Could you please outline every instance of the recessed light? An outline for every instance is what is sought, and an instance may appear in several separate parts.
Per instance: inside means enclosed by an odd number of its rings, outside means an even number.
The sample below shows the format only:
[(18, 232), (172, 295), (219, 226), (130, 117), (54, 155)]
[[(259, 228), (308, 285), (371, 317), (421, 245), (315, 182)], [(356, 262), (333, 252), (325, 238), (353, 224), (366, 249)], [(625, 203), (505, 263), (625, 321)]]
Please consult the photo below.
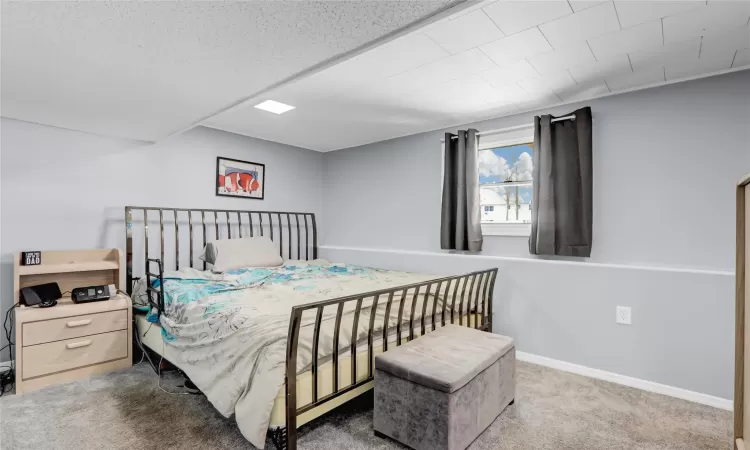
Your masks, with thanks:
[(293, 106), (271, 100), (268, 100), (254, 106), (256, 108), (277, 114), (282, 114), (296, 108)]

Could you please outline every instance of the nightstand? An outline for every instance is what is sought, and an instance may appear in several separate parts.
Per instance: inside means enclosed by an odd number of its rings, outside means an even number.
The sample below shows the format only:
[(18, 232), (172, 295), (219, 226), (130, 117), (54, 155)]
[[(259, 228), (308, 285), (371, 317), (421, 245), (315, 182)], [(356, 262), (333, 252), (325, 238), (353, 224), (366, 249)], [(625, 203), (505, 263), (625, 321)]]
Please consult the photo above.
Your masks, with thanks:
[[(16, 393), (20, 394), (43, 387), (132, 366), (132, 308), (130, 298), (122, 293), (108, 300), (81, 304), (73, 303), (68, 293), (55, 306), (46, 308), (18, 306), (15, 313), (16, 341)], [(120, 252), (116, 249), (96, 250), (42, 252), (42, 265), (20, 266), (18, 254), (15, 265), (15, 293), (17, 302), (20, 288), (56, 281), (63, 292), (78, 287), (114, 284), (121, 290)]]

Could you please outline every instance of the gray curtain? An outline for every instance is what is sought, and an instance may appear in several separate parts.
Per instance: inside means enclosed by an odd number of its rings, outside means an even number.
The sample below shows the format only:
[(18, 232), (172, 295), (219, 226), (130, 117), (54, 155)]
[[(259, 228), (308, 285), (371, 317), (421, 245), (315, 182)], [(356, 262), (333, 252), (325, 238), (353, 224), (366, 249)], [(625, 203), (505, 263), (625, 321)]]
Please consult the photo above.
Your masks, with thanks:
[(575, 120), (552, 122), (553, 117), (549, 115), (535, 117), (532, 217), (532, 229), (529, 242), (530, 254), (590, 257), (592, 243), (592, 122), (591, 109), (587, 107), (574, 111)]
[(477, 157), (477, 129), (458, 130), (457, 136), (446, 132), (441, 227), (441, 249), (481, 251), (483, 240), (481, 229), (481, 220), (479, 190), (479, 181)]

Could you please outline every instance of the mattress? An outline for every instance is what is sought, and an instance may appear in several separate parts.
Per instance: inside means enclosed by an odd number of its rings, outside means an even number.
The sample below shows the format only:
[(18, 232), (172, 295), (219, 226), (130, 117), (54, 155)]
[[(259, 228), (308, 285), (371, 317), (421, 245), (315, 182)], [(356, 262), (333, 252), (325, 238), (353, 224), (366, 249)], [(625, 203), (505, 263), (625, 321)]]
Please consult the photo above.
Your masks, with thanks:
[[(136, 315), (136, 328), (144, 345), (180, 368), (175, 350), (164, 343), (160, 325), (147, 321), (145, 315)], [(334, 399), (307, 411), (299, 416), (297, 420), (298, 427), (318, 417), (348, 401), (372, 389), (375, 384), (371, 381)], [(313, 376), (309, 367), (305, 367), (297, 375), (297, 396), (298, 408), (312, 403), (312, 390)], [(320, 365), (318, 369), (318, 397), (321, 398), (333, 392), (333, 365), (330, 359)], [(284, 427), (286, 422), (285, 387), (281, 388), (275, 398), (269, 424), (269, 428)], [(351, 373), (351, 355), (348, 348), (339, 356), (339, 387), (343, 388), (352, 384)], [(357, 346), (357, 369), (356, 382), (368, 378), (367, 349), (367, 342)], [(463, 314), (461, 322), (473, 327), (481, 326), (481, 314)], [(374, 340), (373, 358), (383, 352), (383, 342), (382, 336)], [(388, 332), (389, 347), (397, 341), (396, 326)], [(408, 324), (401, 331), (402, 342), (407, 342), (409, 337)], [(425, 318), (426, 332), (432, 331), (431, 316)], [(421, 335), (421, 327), (415, 323), (415, 335)], [(436, 329), (441, 327), (439, 314), (436, 318)], [(457, 324), (459, 317), (454, 317)]]

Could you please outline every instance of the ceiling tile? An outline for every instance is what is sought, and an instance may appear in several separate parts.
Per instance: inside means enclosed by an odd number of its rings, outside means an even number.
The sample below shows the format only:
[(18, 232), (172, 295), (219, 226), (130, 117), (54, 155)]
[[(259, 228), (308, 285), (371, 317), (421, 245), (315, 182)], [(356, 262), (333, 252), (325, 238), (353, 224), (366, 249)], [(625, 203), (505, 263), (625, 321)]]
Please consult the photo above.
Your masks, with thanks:
[(667, 81), (706, 74), (731, 68), (732, 62), (736, 54), (735, 50), (728, 50), (724, 49), (720, 50), (710, 51), (701, 49), (700, 59), (692, 55), (686, 55), (682, 58), (674, 58), (665, 65), (665, 72)]
[(534, 78), (540, 75), (525, 59), (512, 64), (480, 73), (479, 76), (494, 86), (503, 86), (515, 83), (517, 81), (529, 78)]
[(569, 0), (570, 5), (575, 12), (581, 11), (597, 5), (604, 2), (606, 0)]
[(430, 30), (424, 33), (452, 54), (456, 54), (461, 52), (504, 37), (504, 35), (498, 28), (481, 9), (479, 9), (455, 19), (441, 24), (441, 25)]
[(663, 19), (665, 43), (677, 42), (704, 35), (704, 30), (709, 32), (740, 27), (747, 24), (750, 17), (750, 1), (720, 1), (718, 2), (711, 2), (707, 5), (691, 9), (682, 13), (667, 17)]
[(417, 87), (427, 85), (443, 82), (486, 71), (497, 67), (497, 65), (478, 49), (475, 48), (446, 58), (435, 61), (389, 78), (395, 82)]
[(466, 111), (471, 111), (474, 106), (483, 104), (485, 100), (494, 96), (495, 90), (484, 80), (474, 75), (453, 80), (434, 86), (430, 89), (430, 97), (442, 107), (447, 104), (451, 112)]
[(536, 95), (532, 95), (527, 99), (523, 101), (518, 103), (520, 110), (535, 110), (541, 108), (546, 108), (561, 102), (561, 100), (559, 96), (553, 92), (546, 92)]
[(612, 91), (624, 90), (653, 84), (663, 82), (665, 81), (664, 74), (664, 70), (662, 66), (653, 66), (630, 73), (626, 73), (605, 78), (607, 84)]
[(750, 49), (741, 49), (743, 50), (738, 50), (733, 61), (732, 68), (737, 68), (746, 66), (750, 66)]
[(529, 62), (542, 74), (546, 74), (582, 65), (593, 64), (596, 60), (587, 44), (583, 43), (558, 49), (553, 51), (541, 54), (528, 58)]
[(623, 54), (613, 57), (600, 60), (592, 64), (573, 67), (569, 70), (576, 82), (581, 83), (609, 76), (633, 72), (627, 54)]
[(540, 29), (551, 45), (556, 48), (584, 41), (610, 32), (619, 31), (620, 27), (614, 7), (612, 2), (606, 2), (574, 14), (566, 16), (539, 26)]
[(285, 93), (293, 92), (297, 95), (309, 95), (315, 91), (330, 90), (339, 91), (356, 88), (371, 81), (398, 74), (431, 62), (450, 56), (448, 52), (434, 42), (428, 37), (422, 34), (411, 34), (403, 37), (371, 50), (324, 70), (311, 75), (289, 86)]
[(726, 50), (737, 50), (750, 47), (750, 28), (746, 25), (741, 27), (729, 30), (722, 30), (718, 32), (705, 32), (701, 46), (701, 53), (708, 51), (710, 52)]
[(496, 63), (500, 66), (507, 65), (528, 57), (551, 51), (552, 48), (537, 27), (530, 29), (481, 46), (480, 49)]
[(506, 35), (510, 35), (556, 19), (572, 13), (572, 11), (566, 0), (546, 0), (544, 1), (499, 1), (484, 8), (484, 10), (488, 15), (500, 28)]
[(612, 33), (607, 34), (591, 39), (588, 42), (594, 55), (598, 59), (605, 59), (619, 54), (623, 54), (635, 51), (640, 51), (656, 49), (662, 46), (662, 27), (660, 19), (638, 25), (633, 27)]
[(557, 92), (558, 96), (564, 101), (569, 102), (587, 100), (601, 95), (608, 94), (610, 91), (603, 79), (597, 80), (590, 80), (584, 83), (580, 83)]
[(527, 91), (521, 88), (516, 82), (505, 86), (494, 86), (496, 90), (496, 94), (492, 98), (487, 101), (491, 104), (508, 103), (519, 103), (527, 100), (530, 96)]
[(664, 45), (658, 49), (651, 51), (643, 51), (633, 52), (629, 54), (631, 63), (635, 72), (642, 68), (652, 66), (663, 66), (675, 61), (682, 61), (698, 57), (700, 50), (701, 38), (697, 37), (686, 41)]
[(550, 92), (558, 92), (566, 90), (577, 84), (568, 71), (561, 71), (551, 74), (520, 81), (518, 83), (524, 90), (533, 95), (538, 95)]
[(627, 28), (656, 19), (659, 19), (694, 8), (705, 5), (704, 0), (687, 0), (677, 1), (661, 0), (657, 1), (651, 0), (641, 0), (637, 1), (629, 0), (615, 0), (614, 4), (617, 10), (620, 23), (623, 28)]
[(451, 55), (425, 35), (415, 33), (405, 36), (373, 49), (350, 60), (358, 72), (358, 76), (365, 74), (380, 76), (391, 76)]

